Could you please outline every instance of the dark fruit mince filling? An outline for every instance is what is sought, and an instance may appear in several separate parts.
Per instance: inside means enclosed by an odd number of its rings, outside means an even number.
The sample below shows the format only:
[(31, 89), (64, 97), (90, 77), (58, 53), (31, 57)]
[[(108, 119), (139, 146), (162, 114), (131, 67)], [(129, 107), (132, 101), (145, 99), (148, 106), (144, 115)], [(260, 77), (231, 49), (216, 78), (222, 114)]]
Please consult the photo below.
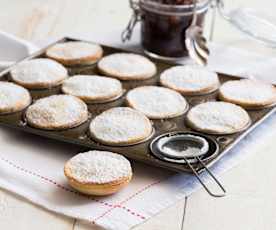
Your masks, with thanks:
[[(184, 15), (175, 14), (174, 11), (170, 12), (170, 5), (173, 7), (183, 5), (189, 5), (193, 4), (193, 0), (155, 0), (150, 2), (156, 2), (162, 4), (167, 4), (166, 8), (166, 12), (164, 15), (163, 8), (160, 12), (152, 11), (147, 8), (142, 9), (141, 35), (143, 48), (148, 52), (159, 55), (159, 56), (168, 57), (178, 58), (187, 56), (187, 50), (185, 44), (185, 34), (186, 30), (190, 25), (192, 21), (193, 17), (193, 7)], [(206, 11), (202, 11), (204, 12), (198, 13), (197, 23), (199, 26), (203, 26)]]

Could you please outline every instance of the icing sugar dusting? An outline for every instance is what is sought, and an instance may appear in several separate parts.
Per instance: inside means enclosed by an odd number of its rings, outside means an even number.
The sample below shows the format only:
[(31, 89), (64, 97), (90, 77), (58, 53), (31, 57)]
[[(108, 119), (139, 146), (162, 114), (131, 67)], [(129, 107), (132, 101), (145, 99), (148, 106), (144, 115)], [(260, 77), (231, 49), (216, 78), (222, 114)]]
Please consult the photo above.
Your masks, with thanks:
[(87, 107), (85, 103), (79, 99), (73, 96), (67, 95), (55, 95), (37, 100), (36, 102), (27, 109), (26, 116), (28, 121), (40, 127), (59, 127), (68, 126), (76, 124), (83, 122), (88, 118), (88, 114)]
[(90, 130), (91, 134), (97, 138), (98, 140), (106, 142), (112, 144), (112, 143), (117, 144), (131, 144), (134, 142), (138, 142), (145, 139), (151, 135), (152, 130), (152, 126), (150, 120), (141, 113), (137, 111), (130, 108), (124, 107), (118, 107), (107, 110), (93, 119), (90, 125)]
[(200, 148), (196, 147), (190, 147), (184, 150), (178, 151), (176, 151), (170, 148), (165, 146), (165, 147), (160, 148), (163, 149), (161, 150), (172, 156), (185, 157), (192, 157), (199, 153), (200, 152)]
[(151, 77), (156, 73), (156, 68), (155, 64), (145, 57), (140, 55), (128, 53), (115, 53), (117, 54), (112, 54), (103, 58), (102, 59), (98, 64), (99, 68), (112, 75), (112, 73), (115, 75), (119, 75), (123, 77), (136, 78), (140, 77), (139, 78), (143, 79)]
[(92, 100), (108, 99), (109, 98), (115, 97), (121, 94), (123, 90), (120, 81), (112, 78), (102, 77), (103, 76), (89, 75), (76, 75), (64, 81), (62, 88), (63, 92), (79, 97), (86, 97)]
[(47, 51), (47, 55), (50, 56), (65, 59), (76, 59), (83, 58), (95, 55), (101, 52), (102, 52), (102, 48), (99, 45), (85, 42), (80, 42), (74, 41), (76, 42), (70, 42), (60, 43), (56, 44), (48, 49)]
[(229, 81), (223, 84), (220, 89), (220, 92), (225, 98), (248, 103), (264, 103), (264, 104), (268, 103), (272, 103), (276, 101), (276, 90), (274, 86), (269, 84), (254, 80), (244, 79), (246, 80), (239, 80)]
[(10, 110), (8, 109), (16, 110), (20, 110), (26, 107), (27, 106), (31, 103), (31, 97), (28, 91), (24, 88), (13, 83), (7, 82), (2, 82), (1, 80), (0, 85), (0, 110)]
[(246, 126), (250, 122), (250, 118), (247, 112), (239, 106), (230, 103), (222, 102), (205, 102), (207, 103), (200, 104), (192, 108), (189, 112), (187, 116), (188, 121), (189, 121), (197, 128), (201, 130), (208, 130), (214, 132), (225, 133), (229, 133), (238, 131)]
[(11, 75), (13, 80), (17, 82), (36, 84), (53, 84), (58, 82), (58, 83), (64, 79), (67, 78), (67, 70), (60, 64), (50, 59), (44, 58), (37, 58), (39, 59), (34, 59), (22, 62), (23, 63), (18, 64), (18, 65), (15, 69), (11, 70)]
[(169, 87), (175, 88), (176, 89), (195, 92), (203, 90), (207, 88), (211, 88), (218, 87), (219, 83), (218, 77), (216, 73), (210, 71), (206, 68), (201, 67), (197, 66), (190, 66), (186, 65), (188, 66), (176, 66), (166, 70), (162, 73), (160, 77), (161, 83)]
[(177, 116), (182, 114), (186, 111), (187, 103), (185, 99), (182, 95), (177, 92), (167, 88), (155, 86), (144, 86), (133, 89), (127, 95), (127, 100), (130, 105), (134, 108), (143, 113), (150, 118), (168, 118)]
[(66, 165), (70, 171), (72, 177), (78, 181), (85, 183), (94, 183), (98, 184), (109, 183), (121, 179), (128, 177), (132, 174), (132, 171), (130, 163), (126, 158), (120, 155), (111, 152), (101, 151), (88, 151), (90, 152), (81, 153), (77, 155), (70, 159)]

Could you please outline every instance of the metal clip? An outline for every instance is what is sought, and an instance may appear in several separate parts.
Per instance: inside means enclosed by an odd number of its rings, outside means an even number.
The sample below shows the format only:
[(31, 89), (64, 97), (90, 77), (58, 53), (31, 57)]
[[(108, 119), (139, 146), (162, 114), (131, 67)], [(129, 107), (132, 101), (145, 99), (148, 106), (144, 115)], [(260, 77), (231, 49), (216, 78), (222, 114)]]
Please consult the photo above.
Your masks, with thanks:
[(218, 2), (217, 1), (219, 0), (212, 0), (210, 3), (210, 7), (212, 11), (211, 21), (210, 32), (209, 37), (209, 41), (213, 41), (214, 35), (214, 31), (216, 22), (217, 12), (217, 6)]
[(225, 4), (223, 0), (216, 0), (216, 5), (219, 13), (224, 19), (229, 20), (230, 20), (229, 16), (228, 16), (226, 11), (225, 10)]
[(122, 42), (126, 42), (126, 41), (130, 40), (133, 32), (133, 30), (137, 22), (141, 20), (141, 15), (139, 6), (137, 1), (131, 0), (130, 1), (130, 6), (133, 11), (133, 13), (129, 22), (125, 30), (122, 32), (121, 37)]

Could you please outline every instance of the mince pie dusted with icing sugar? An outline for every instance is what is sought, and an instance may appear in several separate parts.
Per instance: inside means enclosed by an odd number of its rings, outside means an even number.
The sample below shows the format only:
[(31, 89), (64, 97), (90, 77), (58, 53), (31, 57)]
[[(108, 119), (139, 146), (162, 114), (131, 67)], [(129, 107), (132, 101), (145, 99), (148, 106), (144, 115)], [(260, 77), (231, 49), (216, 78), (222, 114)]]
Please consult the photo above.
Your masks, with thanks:
[(43, 129), (50, 130), (56, 130), (69, 129), (78, 126), (83, 123), (88, 119), (88, 112), (86, 104), (78, 98), (70, 95), (55, 95), (47, 97), (38, 100), (27, 109), (26, 114), (27, 123), (32, 126)]
[(274, 105), (276, 102), (276, 89), (273, 85), (259, 81), (255, 80), (247, 79), (243, 79), (241, 80), (237, 80), (229, 81), (223, 84), (220, 88), (219, 93), (219, 97), (221, 100), (237, 104), (245, 108), (251, 109), (255, 109), (268, 107)]
[(149, 119), (140, 112), (128, 107), (116, 107), (105, 111), (93, 119), (90, 124), (90, 131), (92, 138), (101, 143), (108, 145), (120, 146), (137, 144), (145, 140), (150, 137), (153, 131), (152, 125)]
[(116, 53), (103, 57), (98, 63), (98, 69), (105, 75), (117, 78), (121, 80), (143, 80), (148, 79), (152, 77), (156, 74), (157, 68), (156, 70), (156, 65), (147, 58), (141, 55), (130, 53)]
[(75, 75), (64, 81), (62, 86), (62, 90), (64, 93), (76, 96), (88, 103), (97, 103), (111, 101), (116, 99), (123, 94), (123, 90), (121, 82), (117, 79), (100, 76), (92, 75)]
[(13, 83), (9, 82), (0, 81), (0, 114), (4, 114), (22, 111), (24, 109), (28, 106), (30, 105), (32, 100), (29, 91), (24, 88), (20, 86)]
[(23, 86), (29, 89), (41, 89), (53, 87), (60, 85), (68, 76), (67, 70), (62, 65), (57, 62), (50, 59), (44, 58), (38, 58), (36, 59), (28, 60), (18, 64), (10, 73), (12, 80), (18, 84)]
[(251, 120), (247, 112), (241, 107), (231, 103), (225, 102), (208, 102), (197, 105), (190, 110), (187, 115), (187, 122), (190, 127), (200, 132), (212, 134), (231, 134), (239, 132), (247, 128), (250, 124)]
[(86, 42), (74, 41), (69, 42), (59, 43), (58, 43), (54, 45), (47, 49), (46, 54), (47, 57), (55, 60), (67, 66), (84, 65), (88, 65), (93, 64), (96, 62), (101, 58), (103, 54), (103, 50), (100, 45)]
[(90, 195), (98, 195), (100, 196), (113, 194), (127, 185), (130, 181), (132, 177), (132, 169), (130, 163), (126, 158), (121, 155), (115, 153), (104, 151), (98, 151), (94, 150), (79, 154), (70, 159), (65, 165), (64, 169), (64, 173), (67, 178), (70, 185), (77, 190), (83, 193)]
[(185, 113), (188, 108), (188, 104), (184, 97), (179, 93), (173, 90), (167, 88), (155, 86), (142, 86), (133, 89), (129, 91), (126, 97), (127, 102), (129, 106), (143, 113), (151, 119), (163, 119), (176, 117), (181, 115)]
[(184, 95), (200, 95), (207, 94), (213, 92), (219, 88), (220, 83), (218, 77), (216, 73), (211, 71), (204, 67), (198, 66), (187, 65), (185, 66), (176, 66), (168, 69), (163, 72), (160, 77), (160, 83), (164, 86), (175, 90)]

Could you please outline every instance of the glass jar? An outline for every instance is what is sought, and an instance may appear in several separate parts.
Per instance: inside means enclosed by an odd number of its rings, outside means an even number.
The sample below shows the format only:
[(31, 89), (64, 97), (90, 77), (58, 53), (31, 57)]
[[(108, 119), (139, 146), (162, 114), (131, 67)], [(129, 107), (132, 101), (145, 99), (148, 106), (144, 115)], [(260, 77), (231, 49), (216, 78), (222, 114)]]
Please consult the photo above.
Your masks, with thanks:
[[(141, 44), (146, 54), (153, 57), (161, 59), (177, 59), (185, 57), (188, 55), (185, 43), (185, 34), (186, 30), (191, 24), (193, 17), (194, 3), (193, 5), (194, 0), (186, 1), (186, 4), (173, 5), (171, 4), (164, 4), (165, 0), (142, 0), (136, 1), (130, 0), (130, 3), (134, 12), (134, 18), (130, 23), (132, 28), (127, 28), (132, 30), (136, 22), (137, 21), (141, 21)], [(203, 28), (205, 16), (209, 7), (209, 0), (197, 0), (196, 8), (197, 18), (197, 24)]]

